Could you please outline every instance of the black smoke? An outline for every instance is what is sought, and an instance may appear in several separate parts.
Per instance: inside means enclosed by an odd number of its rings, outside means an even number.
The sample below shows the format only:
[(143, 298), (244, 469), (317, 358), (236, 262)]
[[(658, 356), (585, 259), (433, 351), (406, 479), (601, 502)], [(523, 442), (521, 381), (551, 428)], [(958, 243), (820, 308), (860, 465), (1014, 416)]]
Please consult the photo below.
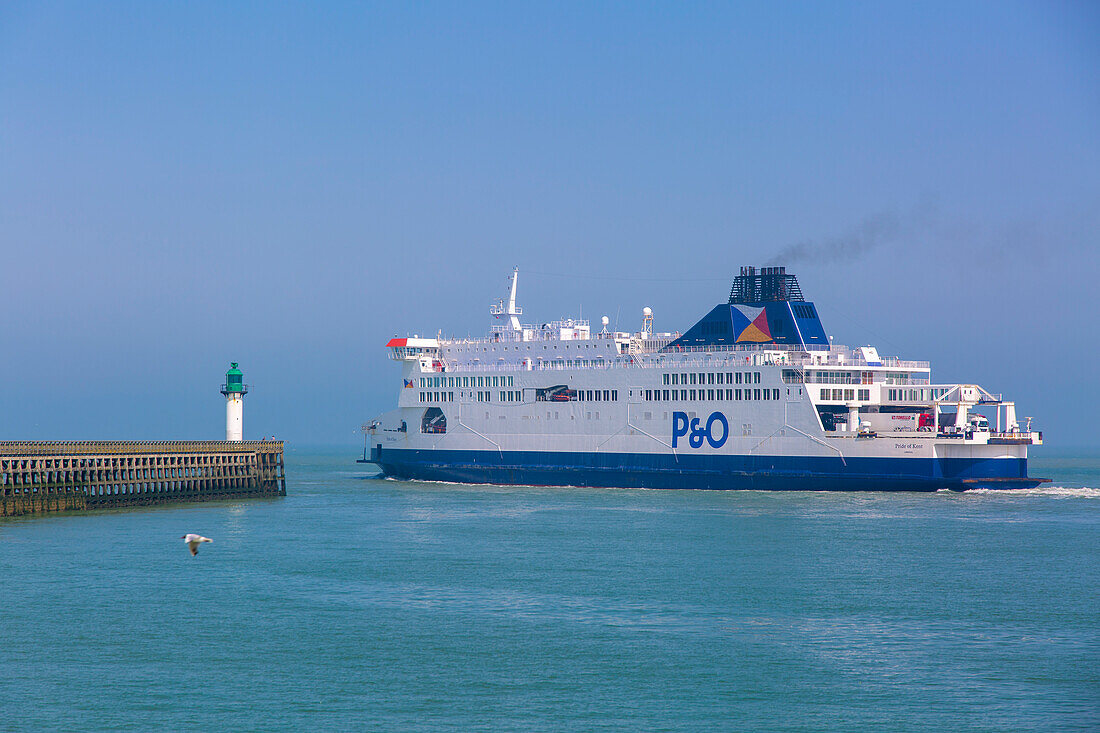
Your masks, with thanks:
[(795, 243), (784, 247), (765, 264), (769, 265), (790, 265), (802, 263), (828, 264), (854, 261), (871, 250), (900, 240), (903, 230), (901, 217), (894, 213), (883, 213), (868, 218), (852, 230), (843, 235), (821, 240), (811, 240)]

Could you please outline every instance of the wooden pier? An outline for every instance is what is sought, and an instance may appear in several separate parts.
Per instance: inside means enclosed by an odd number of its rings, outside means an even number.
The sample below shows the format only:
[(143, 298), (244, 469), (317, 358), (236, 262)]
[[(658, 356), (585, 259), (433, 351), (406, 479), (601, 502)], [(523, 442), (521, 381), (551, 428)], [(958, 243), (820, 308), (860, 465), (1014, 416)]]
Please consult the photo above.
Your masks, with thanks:
[(286, 495), (282, 441), (173, 441), (169, 442), (0, 442), (0, 517), (49, 512)]

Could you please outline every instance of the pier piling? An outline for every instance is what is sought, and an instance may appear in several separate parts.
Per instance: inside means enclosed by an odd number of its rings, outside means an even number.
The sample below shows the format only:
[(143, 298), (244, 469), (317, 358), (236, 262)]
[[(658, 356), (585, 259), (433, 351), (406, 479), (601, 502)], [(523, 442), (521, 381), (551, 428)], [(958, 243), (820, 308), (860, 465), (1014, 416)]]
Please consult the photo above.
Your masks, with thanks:
[(46, 512), (286, 495), (282, 441), (234, 441), (98, 442), (0, 442), (0, 517)]

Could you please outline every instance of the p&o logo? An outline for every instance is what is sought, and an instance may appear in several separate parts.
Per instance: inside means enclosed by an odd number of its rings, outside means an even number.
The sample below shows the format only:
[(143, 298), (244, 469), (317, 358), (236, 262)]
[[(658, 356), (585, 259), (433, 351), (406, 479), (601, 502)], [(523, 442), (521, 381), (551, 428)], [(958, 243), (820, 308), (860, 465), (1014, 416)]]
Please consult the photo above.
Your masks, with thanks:
[[(688, 442), (691, 448), (700, 448), (705, 440), (712, 448), (718, 449), (724, 445), (729, 435), (729, 429), (727, 420), (721, 412), (715, 412), (710, 415), (705, 424), (701, 424), (701, 418), (690, 418), (685, 412), (672, 412), (672, 447), (676, 449), (679, 437), (688, 436)], [(716, 424), (720, 425), (720, 436), (716, 436), (715, 431)]]

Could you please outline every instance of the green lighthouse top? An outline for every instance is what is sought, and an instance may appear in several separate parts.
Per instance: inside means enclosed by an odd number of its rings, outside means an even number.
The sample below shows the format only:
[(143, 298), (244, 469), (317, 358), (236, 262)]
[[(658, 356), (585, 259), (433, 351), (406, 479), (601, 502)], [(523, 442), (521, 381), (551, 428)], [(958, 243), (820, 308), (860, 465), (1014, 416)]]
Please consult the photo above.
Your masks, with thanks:
[(247, 393), (247, 386), (243, 384), (243, 375), (236, 362), (232, 362), (230, 368), (226, 374), (226, 381), (222, 393), (227, 395), (230, 394), (243, 394)]

